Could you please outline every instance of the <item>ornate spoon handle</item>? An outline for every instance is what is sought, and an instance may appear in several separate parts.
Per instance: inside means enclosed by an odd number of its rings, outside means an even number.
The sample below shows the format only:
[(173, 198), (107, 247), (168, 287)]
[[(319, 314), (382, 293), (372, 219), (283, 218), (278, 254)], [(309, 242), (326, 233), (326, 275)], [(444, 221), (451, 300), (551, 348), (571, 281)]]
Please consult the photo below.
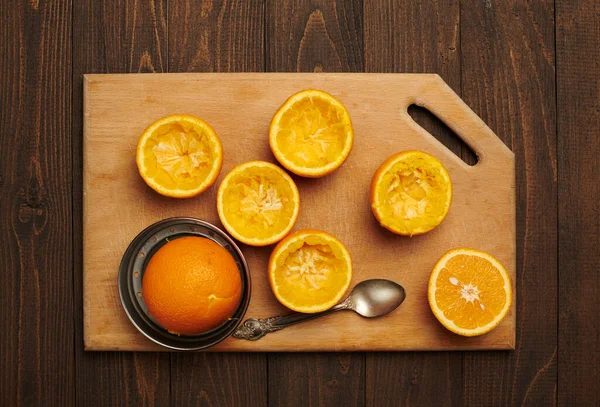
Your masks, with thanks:
[(248, 319), (233, 333), (233, 337), (240, 339), (253, 340), (257, 340), (269, 333), (280, 330), (288, 326), (298, 323), (318, 318), (325, 315), (341, 310), (350, 308), (350, 302), (348, 298), (345, 301), (323, 312), (309, 314), (301, 313), (295, 313), (283, 316), (277, 316), (264, 319), (260, 319), (252, 318)]

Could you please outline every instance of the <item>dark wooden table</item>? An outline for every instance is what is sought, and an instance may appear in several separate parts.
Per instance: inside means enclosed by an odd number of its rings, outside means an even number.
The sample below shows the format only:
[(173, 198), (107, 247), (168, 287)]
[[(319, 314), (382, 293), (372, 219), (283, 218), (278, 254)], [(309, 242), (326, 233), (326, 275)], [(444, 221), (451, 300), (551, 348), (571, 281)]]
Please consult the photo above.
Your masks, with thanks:
[[(600, 336), (597, 319), (600, 312), (600, 28), (600, 3), (596, 0), (445, 0), (433, 1), (358, 0), (76, 0), (2, 0), (0, 7), (0, 341), (0, 405), (212, 405), (380, 406), (413, 405), (600, 405)], [(437, 72), (515, 153), (517, 162), (517, 345), (513, 352), (357, 353), (329, 354), (85, 353), (82, 345), (82, 73), (199, 72), (208, 71)], [(411, 111), (416, 120), (468, 162), (475, 158), (448, 130), (424, 111)]]

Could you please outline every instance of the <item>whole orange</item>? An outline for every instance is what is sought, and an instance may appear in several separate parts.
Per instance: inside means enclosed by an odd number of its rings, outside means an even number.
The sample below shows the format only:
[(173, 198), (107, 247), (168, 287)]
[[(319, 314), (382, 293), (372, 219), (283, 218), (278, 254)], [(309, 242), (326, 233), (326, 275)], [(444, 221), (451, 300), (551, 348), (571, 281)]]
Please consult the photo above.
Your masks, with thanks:
[(142, 284), (143, 298), (150, 314), (162, 327), (175, 334), (196, 334), (216, 328), (231, 317), (239, 305), (242, 293), (242, 282), (238, 267), (230, 253), (211, 239), (195, 236), (186, 236), (170, 241), (163, 246), (151, 257), (144, 272)]

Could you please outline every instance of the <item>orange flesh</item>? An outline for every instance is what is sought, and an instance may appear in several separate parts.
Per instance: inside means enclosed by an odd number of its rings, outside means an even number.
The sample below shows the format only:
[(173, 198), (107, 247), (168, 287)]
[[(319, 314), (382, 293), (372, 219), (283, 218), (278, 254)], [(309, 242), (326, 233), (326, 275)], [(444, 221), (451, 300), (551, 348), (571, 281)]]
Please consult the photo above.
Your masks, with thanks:
[(246, 238), (251, 239), (260, 238), (266, 235), (278, 234), (288, 227), (294, 214), (294, 205), (291, 198), (295, 194), (286, 180), (278, 173), (271, 168), (257, 167), (247, 169), (242, 173), (235, 174), (228, 183), (223, 195), (224, 215), (228, 224), (232, 226), (235, 230)]
[(152, 136), (148, 138), (144, 146), (144, 166), (150, 170), (148, 176), (167, 189), (178, 190), (193, 190), (210, 175), (213, 163), (216, 159), (211, 142), (201, 129), (187, 122), (171, 122), (157, 128)]
[(457, 255), (447, 261), (446, 265), (440, 272), (436, 282), (435, 300), (445, 317), (455, 323), (459, 328), (472, 329), (490, 324), (501, 311), (507, 299), (502, 276), (489, 260), (480, 257), (464, 255)]
[[(327, 309), (340, 300), (348, 286), (352, 275), (349, 255), (337, 242), (323, 238), (316, 234), (311, 234), (294, 240), (280, 252), (275, 248), (273, 263), (269, 265), (271, 285), (275, 289), (277, 298), (289, 308), (302, 312), (316, 312), (310, 308)], [(291, 240), (295, 236), (290, 236)]]
[(341, 119), (339, 110), (326, 101), (315, 97), (301, 99), (292, 105), (282, 116), (278, 124), (279, 129), (276, 136), (277, 147), (286, 158), (296, 166), (308, 168), (319, 168), (336, 161), (338, 161), (347, 141), (347, 125)]
[(431, 230), (442, 221), (448, 210), (450, 198), (450, 180), (442, 173), (442, 169), (427, 159), (419, 156), (408, 156), (393, 164), (389, 169), (385, 171), (379, 179), (376, 187), (378, 196), (378, 203), (377, 207), (380, 214), (380, 222), (384, 225), (397, 229), (407, 234), (417, 233), (421, 231)]

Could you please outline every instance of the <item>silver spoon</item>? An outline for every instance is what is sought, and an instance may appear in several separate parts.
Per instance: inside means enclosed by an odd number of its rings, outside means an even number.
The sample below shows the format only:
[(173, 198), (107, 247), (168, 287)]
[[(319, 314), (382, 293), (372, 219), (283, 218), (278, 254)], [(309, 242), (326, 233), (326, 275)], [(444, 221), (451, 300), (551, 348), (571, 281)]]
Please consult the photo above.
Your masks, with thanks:
[(258, 340), (267, 334), (284, 328), (290, 325), (318, 318), (340, 310), (352, 310), (364, 317), (371, 318), (382, 316), (389, 313), (398, 307), (406, 299), (406, 293), (402, 286), (392, 281), (383, 279), (372, 279), (363, 281), (356, 285), (350, 294), (345, 300), (326, 311), (308, 314), (298, 313), (282, 316), (277, 316), (264, 319), (258, 319), (252, 318), (245, 321), (232, 335), (237, 339)]

